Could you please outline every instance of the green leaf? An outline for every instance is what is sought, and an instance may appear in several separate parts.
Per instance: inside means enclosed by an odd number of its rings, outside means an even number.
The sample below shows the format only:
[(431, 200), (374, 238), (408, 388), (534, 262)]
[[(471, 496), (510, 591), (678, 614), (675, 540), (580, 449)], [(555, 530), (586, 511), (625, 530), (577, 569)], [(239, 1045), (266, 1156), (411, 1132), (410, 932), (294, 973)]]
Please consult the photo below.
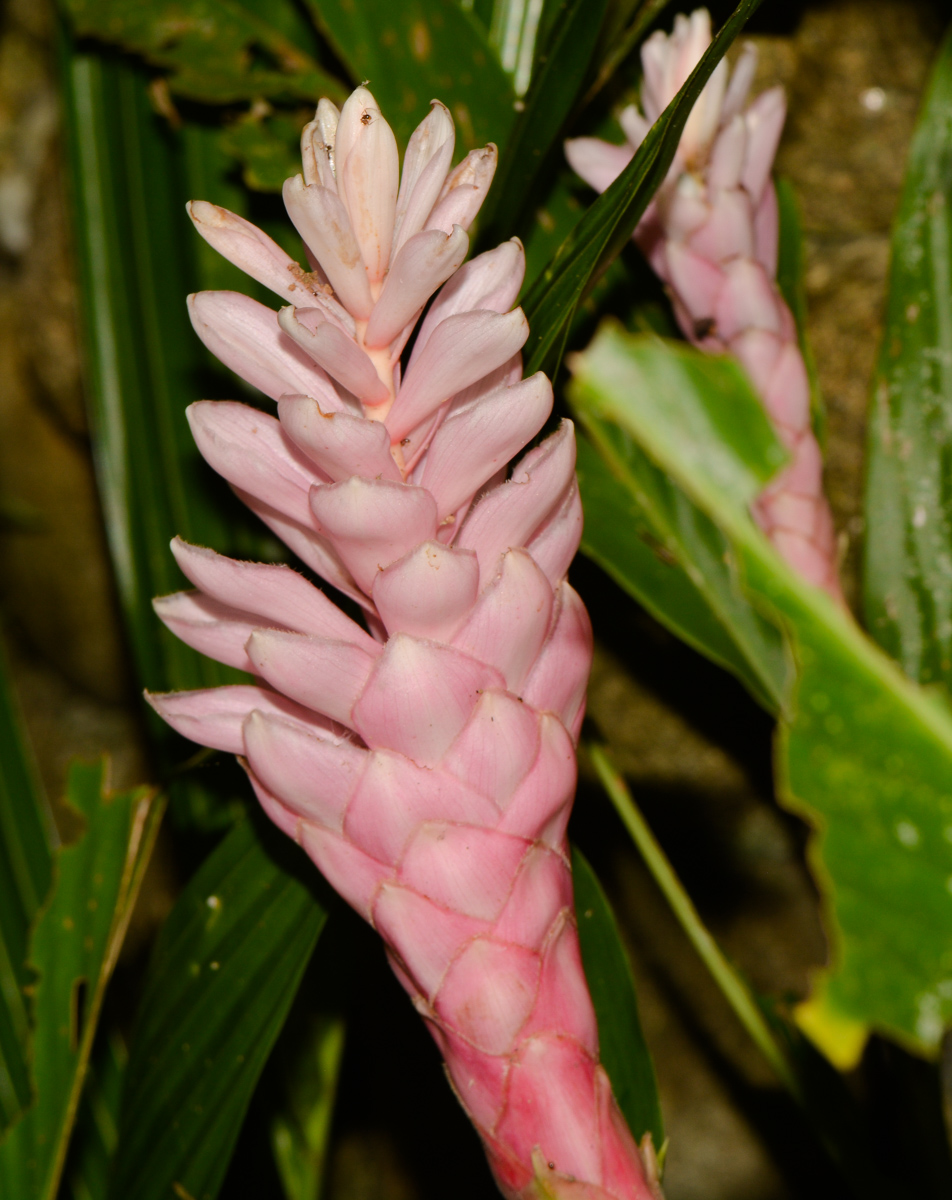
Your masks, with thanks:
[(628, 166), (584, 215), (522, 302), (532, 332), (524, 350), (527, 375), (543, 368), (552, 376), (559, 365), (571, 320), (586, 290), (624, 247), (671, 164), (688, 116), (713, 70), (762, 0), (741, 0), (731, 17), (726, 21), (678, 94), (654, 124)]
[[(627, 337), (613, 324), (586, 353), (578, 357), (578, 366), (597, 361), (601, 386), (618, 391), (638, 370), (638, 389), (670, 394), (682, 386), (700, 402), (670, 406), (659, 413), (650, 430), (654, 441), (649, 450), (656, 459), (679, 453), (698, 490), (702, 488), (708, 505), (721, 496), (733, 507), (742, 510), (755, 499), (787, 459), (762, 404), (755, 408), (748, 405), (732, 407), (739, 396), (746, 400), (755, 395), (742, 367), (731, 358), (702, 356), (687, 345), (651, 337)], [(600, 346), (637, 347), (637, 354), (607, 353), (595, 357)]]
[(714, 523), (622, 432), (612, 428), (604, 432), (611, 440), (611, 455), (604, 460), (587, 437), (579, 436), (577, 469), (585, 516), (581, 549), (660, 622), (695, 649), (737, 676), (764, 707), (775, 713), (779, 708), (788, 669), (781, 637), (775, 627), (754, 609), (740, 584), (727, 541)]
[(340, 102), (347, 93), (340, 81), (321, 68), (312, 55), (301, 47), (310, 32), (297, 17), (293, 5), (286, 0), (272, 0), (257, 14), (252, 4), (229, 0), (154, 0), (146, 5), (139, 0), (61, 0), (77, 36), (99, 38), (142, 56), (147, 62), (166, 71), (169, 88), (182, 96), (209, 103), (222, 104), (261, 97), (317, 100), (322, 94)]
[(912, 679), (952, 687), (952, 491), (950, 487), (952, 455), (952, 32), (941, 48), (910, 149), (906, 177), (895, 227), (884, 334), (873, 386), (869, 422), (864, 599), (865, 617), (871, 633)]
[(660, 1151), (664, 1143), (664, 1128), (653, 1063), (641, 1026), (634, 982), (628, 958), (611, 907), (590, 865), (577, 847), (572, 847), (572, 866), (576, 909), (583, 964), (597, 1019), (602, 1063), (609, 1076), (616, 1099), (636, 1140), (640, 1142), (650, 1132), (656, 1151)]
[[(203, 465), (191, 437), (183, 409), (199, 394), (207, 358), (186, 317), (185, 296), (200, 283), (190, 251), (199, 240), (186, 216), (185, 147), (150, 110), (140, 71), (89, 53), (71, 53), (63, 62), (75, 212), (74, 221), (84, 324), (88, 392), (100, 490), (110, 548), (139, 678), (149, 688), (195, 687), (235, 680), (238, 676), (189, 649), (159, 626), (151, 607), (152, 596), (180, 589), (182, 579), (167, 546), (176, 532), (191, 541), (225, 550), (236, 545), (228, 517), (228, 489), (219, 488)], [(216, 149), (212, 136), (205, 152)]]
[(292, 1067), (287, 1108), (274, 1116), (271, 1132), (272, 1147), (287, 1200), (319, 1200), (323, 1184), (337, 1085), (344, 1049), (346, 1025), (341, 1017), (319, 1015), (312, 1019), (310, 1029), (298, 1051), (297, 1061)]
[(309, 12), (355, 80), (367, 80), (384, 114), (402, 145), (423, 117), (430, 99), (439, 98), (451, 111), (457, 126), (457, 147), (468, 151), (492, 141), (504, 145), (514, 116), (512, 84), (500, 64), (479, 21), (454, 0), (406, 0), (398, 5), (386, 0), (305, 0)]
[[(192, 228), (183, 205), (195, 195), (242, 212), (245, 193), (225, 180), (231, 162), (220, 148), (217, 129), (191, 125), (176, 134), (150, 110), (143, 71), (117, 59), (81, 51), (63, 36), (61, 58), (86, 374), (86, 388), (100, 496), (115, 577), (139, 681), (152, 690), (195, 688), (242, 680), (243, 676), (187, 647), (160, 624), (152, 610), (152, 597), (179, 590), (184, 582), (168, 547), (173, 535), (241, 557), (268, 558), (273, 540), (262, 536), (258, 523), (204, 463), (195, 446), (184, 414), (187, 403), (202, 396), (233, 396), (236, 380), (213, 361), (189, 326), (185, 295), (202, 287), (243, 286), (241, 273), (212, 252)], [(229, 822), (234, 803), (185, 777), (170, 786), (173, 810), (180, 820), (209, 828)], [(149, 712), (150, 728), (167, 763), (194, 753)]]
[(481, 226), (487, 244), (493, 244), (509, 236), (535, 195), (536, 183), (584, 83), (609, 0), (563, 0), (557, 6), (551, 35), (539, 49), (530, 85), (500, 159), (499, 167), (483, 213)]
[(4, 881), (0, 887), (0, 1136), (29, 1103), (32, 1095), (28, 1058), (30, 1023), (25, 989), (32, 980), (27, 966), (29, 930), (48, 893), (52, 878), (51, 846), (57, 841), (11, 686), (5, 656), (0, 645), (0, 880)]
[(39, 976), (33, 988), (33, 1073), (38, 1092), (36, 1101), (0, 1146), (0, 1194), (23, 1200), (54, 1200), (63, 1167), (105, 989), (114, 966), (151, 851), (163, 807), (148, 788), (109, 795), (104, 761), (95, 764), (75, 763), (70, 770), (67, 799), (87, 825), (79, 840), (57, 852), (53, 892), (35, 927), (30, 942), (30, 963)]
[[(232, 163), (219, 146), (219, 130), (192, 124), (175, 134), (149, 109), (144, 72), (124, 62), (77, 50), (64, 38), (61, 62), (68, 127), (75, 238), (81, 292), (87, 391), (100, 494), (118, 589), (139, 680), (150, 689), (196, 688), (241, 680), (244, 676), (189, 649), (160, 624), (152, 610), (152, 597), (180, 589), (184, 580), (168, 550), (173, 535), (243, 558), (269, 559), (280, 553), (276, 542), (200, 458), (184, 415), (188, 403), (201, 397), (235, 395), (236, 378), (214, 362), (190, 327), (185, 295), (202, 287), (235, 287), (254, 292), (241, 272), (214, 253), (192, 229), (183, 205), (197, 195), (241, 213), (247, 206), (247, 192), (227, 180)], [(227, 822), (232, 805), (188, 778), (176, 781), (172, 797), (177, 816), (205, 826)], [(192, 754), (150, 713), (151, 729), (168, 762)]]
[(110, 1195), (118, 1200), (168, 1200), (169, 1196), (186, 1194), (197, 1200), (213, 1200), (221, 1184), (254, 1086), (287, 1014), (328, 912), (312, 891), (318, 876), (297, 847), (262, 822), (246, 820), (232, 829), (200, 868), (178, 900), (161, 933), (152, 960), (132, 1044), (120, 1122), (120, 1134)]
[(909, 682), (834, 601), (796, 576), (752, 522), (745, 506), (779, 460), (780, 446), (767, 437), (762, 406), (748, 383), (725, 361), (605, 327), (587, 352), (573, 362), (572, 400), (604, 453), (610, 456), (615, 426), (631, 437), (726, 534), (751, 597), (785, 629), (797, 676), (784, 700), (777, 750), (778, 794), (813, 825), (810, 857), (824, 900), (833, 961), (816, 979), (813, 998), (797, 1012), (800, 1025), (838, 1064), (854, 1063), (872, 1026), (922, 1053), (935, 1054), (952, 1010), (952, 715), (944, 703)]

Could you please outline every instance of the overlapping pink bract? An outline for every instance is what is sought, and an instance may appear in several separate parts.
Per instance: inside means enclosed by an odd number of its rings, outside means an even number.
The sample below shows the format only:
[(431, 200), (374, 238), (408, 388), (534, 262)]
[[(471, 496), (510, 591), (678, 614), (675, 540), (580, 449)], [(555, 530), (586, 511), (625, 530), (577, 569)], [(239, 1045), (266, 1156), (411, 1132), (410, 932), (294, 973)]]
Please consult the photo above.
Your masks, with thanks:
[[(287, 210), (306, 244), (313, 269), (306, 273), (260, 231), (232, 213), (199, 202), (189, 208), (199, 231), (215, 248), (288, 302), (279, 313), (236, 293), (203, 293), (190, 300), (194, 325), (205, 344), (230, 368), (277, 402), (278, 419), (236, 402), (198, 403), (188, 413), (201, 454), (302, 561), (364, 609), (368, 633), (300, 575), (285, 566), (238, 562), (176, 540), (173, 553), (196, 590), (157, 600), (160, 618), (188, 645), (257, 676), (256, 684), (157, 696), (151, 702), (171, 725), (196, 742), (243, 756), (260, 802), (274, 821), (303, 846), (329, 881), (382, 934), (395, 972), (441, 1047), (453, 1087), (484, 1141), (495, 1178), (510, 1198), (543, 1194), (580, 1200), (642, 1200), (656, 1193), (599, 1064), (596, 1023), (580, 962), (565, 833), (576, 777), (575, 751), (591, 658), (591, 632), (585, 608), (564, 578), (582, 531), (573, 428), (568, 421), (520, 460), (507, 480), (506, 463), (542, 429), (552, 410), (552, 389), (544, 375), (520, 378), (526, 320), (514, 305), (525, 270), (521, 245), (514, 240), (463, 265), (470, 226), (493, 175), (495, 148), (475, 152), (450, 172), (455, 133), (447, 110), (437, 102), (409, 142), (401, 179), (395, 138), (368, 91), (359, 87), (339, 112), (325, 100), (303, 135), (304, 173), (284, 186)], [(399, 360), (426, 301), (443, 284), (414, 339), (405, 372)]]
[[(823, 489), (821, 452), (811, 426), (810, 387), (792, 316), (777, 287), (778, 211), (771, 170), (785, 117), (784, 91), (777, 86), (746, 104), (756, 65), (756, 49), (748, 44), (729, 77), (727, 62), (720, 61), (689, 117), (668, 176), (636, 229), (634, 238), (669, 291), (680, 326), (690, 341), (708, 351), (732, 353), (745, 367), (793, 460), (758, 499), (754, 514), (780, 553), (809, 581), (841, 599), (833, 521)], [(643, 45), (642, 112), (630, 105), (618, 116), (628, 143), (616, 146), (592, 137), (566, 142), (566, 155), (573, 169), (596, 190), (603, 192), (627, 165), (652, 124), (674, 98), (711, 42), (710, 16), (704, 9), (676, 18), (672, 35), (656, 31)]]

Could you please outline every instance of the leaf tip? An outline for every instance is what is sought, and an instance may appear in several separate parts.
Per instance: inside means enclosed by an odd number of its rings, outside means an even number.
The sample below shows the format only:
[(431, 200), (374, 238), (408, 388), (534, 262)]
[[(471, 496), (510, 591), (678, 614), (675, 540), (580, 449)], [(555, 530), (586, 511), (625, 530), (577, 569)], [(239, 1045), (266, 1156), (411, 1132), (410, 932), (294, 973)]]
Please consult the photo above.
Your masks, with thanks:
[(869, 1026), (832, 1008), (823, 989), (818, 989), (810, 998), (797, 1006), (794, 1012), (794, 1020), (801, 1031), (815, 1045), (836, 1068), (842, 1071), (852, 1070), (859, 1063), (869, 1034)]

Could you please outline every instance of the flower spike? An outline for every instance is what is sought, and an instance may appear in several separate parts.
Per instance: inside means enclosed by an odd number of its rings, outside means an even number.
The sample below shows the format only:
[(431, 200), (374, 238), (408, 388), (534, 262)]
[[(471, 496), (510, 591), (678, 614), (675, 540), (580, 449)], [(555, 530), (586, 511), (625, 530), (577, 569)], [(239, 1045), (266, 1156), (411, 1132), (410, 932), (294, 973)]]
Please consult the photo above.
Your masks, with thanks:
[[(706, 351), (732, 354), (745, 367), (792, 460), (757, 500), (753, 514), (783, 557), (808, 580), (842, 601), (832, 514), (823, 491), (820, 451), (811, 424), (809, 379), (797, 339), (794, 320), (777, 287), (778, 233), (777, 197), (770, 175), (786, 112), (783, 90), (775, 87), (746, 104), (756, 65), (756, 49), (746, 45), (729, 79), (726, 61), (720, 61), (690, 114), (669, 173), (635, 230), (634, 238), (671, 295), (676, 317), (687, 339)], [(603, 192), (628, 164), (650, 127), (677, 94), (712, 40), (709, 12), (701, 8), (688, 17), (678, 15), (671, 35), (658, 30), (643, 44), (642, 112), (630, 105), (618, 117), (628, 143), (620, 147), (590, 137), (567, 141), (565, 149), (570, 166), (592, 187)]]
[[(506, 463), (539, 433), (552, 411), (552, 386), (541, 373), (523, 381), (521, 355), (528, 324), (515, 303), (525, 270), (522, 245), (514, 240), (463, 265), (470, 227), (493, 176), (495, 147), (473, 152), (451, 171), (455, 132), (447, 109), (436, 101), (410, 141), (400, 181), (394, 137), (368, 89), (358, 87), (339, 112), (324, 100), (302, 136), (303, 173), (285, 184), (285, 206), (305, 242), (313, 270), (305, 272), (248, 222), (207, 204), (189, 208), (199, 231), (213, 246), (280, 296), (279, 313), (233, 293), (200, 294), (190, 302), (196, 332), (228, 366), (277, 402), (277, 418), (240, 404), (203, 402), (188, 411), (203, 456), (304, 562), (363, 606), (365, 630), (289, 567), (235, 562), (176, 539), (172, 552), (197, 590), (157, 600), (156, 613), (183, 641), (256, 676), (254, 685), (151, 697), (158, 712), (186, 737), (241, 756), (265, 813), (304, 848), (333, 886), (381, 933), (395, 972), (442, 1050), (451, 1084), (477, 1129), (501, 1189), (510, 1200), (651, 1200), (660, 1196), (652, 1155), (644, 1161), (622, 1118), (599, 1060), (597, 1027), (581, 964), (565, 831), (576, 780), (576, 747), (591, 660), (591, 630), (583, 604), (564, 577), (582, 534), (573, 428), (568, 421), (505, 474)], [(408, 356), (403, 348), (435, 292)]]

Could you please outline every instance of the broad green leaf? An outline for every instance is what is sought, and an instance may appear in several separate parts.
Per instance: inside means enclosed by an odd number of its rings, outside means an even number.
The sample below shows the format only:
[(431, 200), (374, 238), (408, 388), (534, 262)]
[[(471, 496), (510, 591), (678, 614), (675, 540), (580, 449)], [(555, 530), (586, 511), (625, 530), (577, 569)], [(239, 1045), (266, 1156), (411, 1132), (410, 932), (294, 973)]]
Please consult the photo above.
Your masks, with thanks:
[(619, 431), (633, 439), (726, 534), (752, 599), (784, 627), (797, 675), (784, 701), (777, 750), (778, 794), (813, 825), (810, 859), (824, 898), (832, 961), (816, 978), (812, 999), (797, 1013), (801, 1026), (838, 1064), (854, 1063), (870, 1027), (891, 1035), (921, 1053), (934, 1054), (952, 1012), (952, 717), (946, 704), (910, 683), (827, 594), (804, 583), (779, 557), (748, 516), (747, 504), (779, 460), (780, 444), (770, 440), (759, 398), (727, 362), (605, 327), (589, 350), (574, 361), (573, 402), (604, 456), (612, 460)]
[(499, 167), (483, 213), (481, 226), (488, 244), (494, 244), (511, 235), (527, 207), (536, 197), (536, 182), (554, 147), (561, 157), (561, 146), (556, 144), (560, 132), (584, 83), (609, 0), (563, 0), (555, 8), (554, 24), (550, 35), (540, 47), (530, 85), (500, 159)]
[(586, 436), (579, 436), (577, 468), (585, 518), (581, 549), (660, 622), (703, 655), (736, 675), (766, 709), (777, 712), (783, 694), (787, 665), (780, 633), (754, 609), (742, 588), (723, 533), (629, 438), (611, 429), (612, 455), (604, 460)]
[(271, 1131), (272, 1148), (287, 1200), (319, 1200), (322, 1190), (338, 1079), (344, 1050), (346, 1026), (342, 1018), (334, 1016), (315, 1016), (301, 1046), (289, 1080), (289, 1095), (286, 1107), (275, 1115)]
[(761, 0), (740, 0), (731, 17), (726, 21), (676, 97), (655, 123), (627, 167), (584, 215), (522, 302), (532, 332), (524, 350), (527, 375), (544, 368), (552, 376), (560, 363), (570, 322), (585, 292), (627, 242), (671, 164), (688, 116), (710, 75)]
[(383, 113), (403, 145), (424, 115), (431, 99), (438, 98), (449, 107), (457, 127), (457, 150), (467, 151), (492, 141), (504, 145), (514, 117), (512, 84), (500, 64), (479, 21), (454, 0), (406, 0), (398, 5), (386, 0), (304, 0), (310, 13), (355, 81), (367, 80)]
[(226, 104), (263, 97), (317, 100), (322, 94), (340, 102), (347, 93), (340, 81), (323, 69), (302, 46), (310, 32), (298, 18), (291, 0), (272, 0), (266, 5), (226, 0), (90, 0), (61, 0), (77, 36), (99, 38), (142, 56), (149, 63), (166, 71), (168, 86), (183, 97), (208, 103)]
[(597, 1017), (602, 1064), (609, 1076), (616, 1099), (636, 1140), (640, 1142), (650, 1132), (656, 1151), (660, 1152), (664, 1143), (664, 1127), (653, 1064), (641, 1026), (634, 983), (628, 958), (611, 907), (590, 865), (577, 847), (572, 847), (572, 861), (575, 901), (584, 970)]
[[(736, 510), (745, 511), (787, 459), (761, 402), (753, 406), (746, 402), (757, 397), (743, 369), (732, 358), (706, 356), (683, 344), (646, 336), (627, 337), (614, 323), (607, 323), (597, 343), (571, 364), (574, 374), (597, 362), (599, 385), (619, 391), (638, 372), (639, 395), (653, 388), (658, 394), (674, 394), (681, 387), (700, 400), (692, 406), (685, 402), (665, 409), (651, 427), (655, 443), (647, 448), (655, 460), (678, 453), (695, 483), (692, 490), (704, 489), (704, 499), (710, 507), (714, 497), (724, 497)], [(631, 355), (622, 352), (633, 346)]]
[(869, 421), (864, 608), (869, 631), (914, 680), (952, 686), (952, 391), (952, 33), (942, 46), (909, 152), (907, 173), (892, 241), (892, 258), (883, 341), (873, 385)]
[(111, 1031), (104, 1037), (101, 1030), (91, 1057), (85, 1080), (60, 1196), (62, 1200), (106, 1200), (110, 1169), (118, 1138), (118, 1113), (128, 1056), (124, 1042), (116, 1031)]
[(195, 1200), (213, 1200), (221, 1184), (255, 1084), (283, 1023), (326, 918), (326, 908), (313, 889), (319, 878), (298, 848), (261, 821), (244, 820), (235, 826), (201, 866), (180, 897), (161, 932), (149, 971), (132, 1042), (120, 1120), (120, 1132), (110, 1196), (118, 1200), (168, 1200), (169, 1196), (187, 1194)]
[(162, 809), (150, 788), (109, 795), (105, 763), (75, 763), (70, 772), (67, 799), (86, 824), (80, 838), (56, 853), (52, 893), (31, 934), (29, 962), (39, 976), (32, 988), (34, 1034), (32, 1063), (37, 1100), (0, 1145), (0, 1194), (23, 1200), (55, 1200), (106, 986), (114, 967), (155, 838)]

